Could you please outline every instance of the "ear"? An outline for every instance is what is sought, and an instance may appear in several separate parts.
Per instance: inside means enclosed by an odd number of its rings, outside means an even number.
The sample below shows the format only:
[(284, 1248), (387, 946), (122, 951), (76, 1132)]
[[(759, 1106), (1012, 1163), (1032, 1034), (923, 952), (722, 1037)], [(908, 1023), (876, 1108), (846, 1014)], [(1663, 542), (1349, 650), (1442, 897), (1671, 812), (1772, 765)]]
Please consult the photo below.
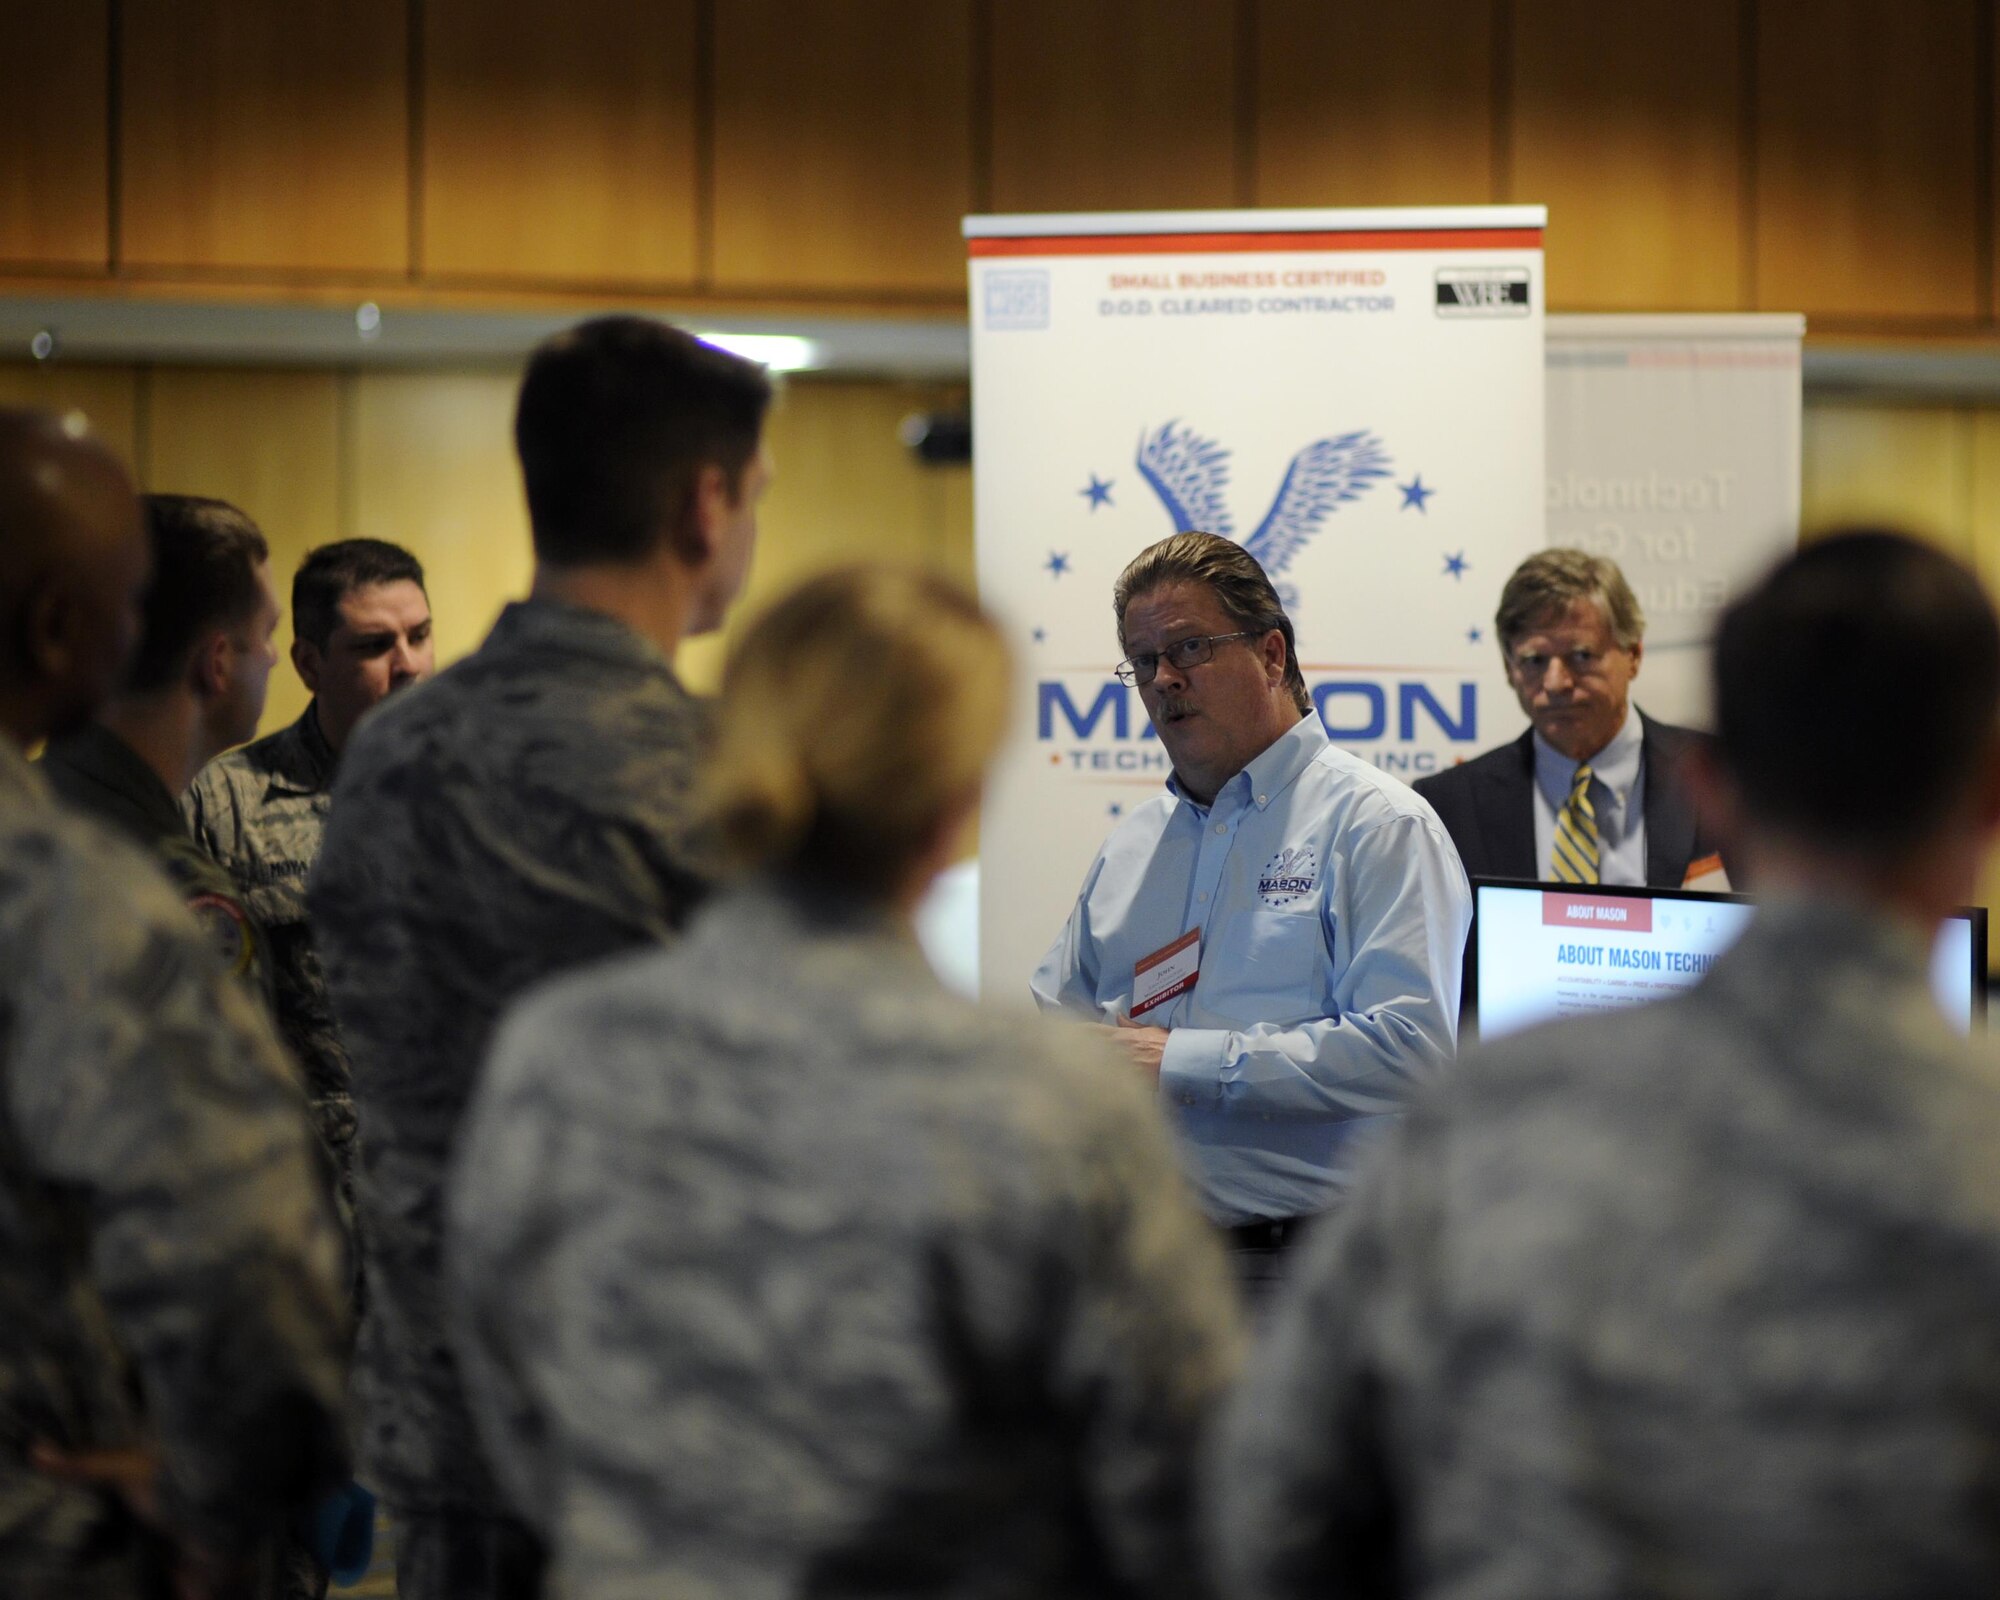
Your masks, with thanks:
[(213, 700), (225, 693), (229, 685), (231, 670), (231, 642), (223, 630), (217, 629), (201, 637), (190, 653), (188, 672), (189, 686), (199, 701), (206, 702)]
[(1287, 651), (1283, 635), (1278, 629), (1272, 629), (1264, 637), (1261, 648), (1266, 667), (1268, 681), (1274, 688), (1283, 685), (1287, 658)]
[(720, 548), (722, 532), (736, 508), (736, 499), (727, 473), (718, 463), (706, 463), (698, 470), (694, 486), (687, 554), (689, 566), (701, 567), (711, 560)]
[(323, 663), (318, 647), (306, 638), (295, 638), (290, 650), (290, 658), (299, 676), (310, 693), (318, 694)]
[(1632, 644), (1628, 651), (1631, 661), (1631, 677), (1636, 678), (1639, 673), (1642, 661), (1644, 646), (1643, 636)]
[(74, 661), (73, 632), (77, 624), (76, 608), (57, 585), (44, 582), (35, 586), (25, 598), (22, 607), (22, 649), (26, 663), (36, 678), (46, 681), (60, 681), (66, 677)]

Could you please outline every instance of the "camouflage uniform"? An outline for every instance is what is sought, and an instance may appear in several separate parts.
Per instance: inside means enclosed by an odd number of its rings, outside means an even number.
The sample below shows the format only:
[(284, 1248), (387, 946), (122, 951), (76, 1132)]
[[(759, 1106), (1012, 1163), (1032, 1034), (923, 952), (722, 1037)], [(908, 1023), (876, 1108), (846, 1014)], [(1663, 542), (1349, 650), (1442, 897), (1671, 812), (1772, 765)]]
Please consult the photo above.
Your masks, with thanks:
[(679, 841), (703, 717), (657, 648), (609, 616), (537, 599), (509, 606), (477, 653), (372, 712), (345, 753), (308, 903), (352, 1071), (361, 1129), (355, 1193), (371, 1300), (360, 1332), (355, 1383), (362, 1461), (400, 1519), (415, 1513), (494, 1513), (501, 1508), (467, 1416), (442, 1317), (440, 1266), (443, 1173), (498, 1012), (532, 983), (561, 970), (671, 935), (699, 889)]
[(316, 1125), (344, 1173), (350, 1168), (355, 1122), (346, 1057), (334, 1021), (306, 913), (306, 881), (320, 847), (337, 759), (320, 731), (314, 703), (288, 727), (215, 759), (198, 774), (180, 804), (195, 838), (241, 885), (250, 910), (267, 931), (272, 946), (277, 1015), (281, 1032), (301, 1065)]
[(1200, 1592), (1191, 1525), (1196, 1435), (1236, 1364), (1237, 1310), (1223, 1251), (1184, 1189), (1152, 1097), (1091, 1039), (1053, 1024), (983, 1012), (946, 993), (895, 924), (792, 891), (753, 887), (718, 901), (673, 952), (647, 952), (552, 985), (508, 1018), (468, 1125), (450, 1204), (452, 1275), (470, 1391), (507, 1491), (542, 1522), (565, 1597), (660, 1595), (766, 1600), (799, 1595), (1174, 1596)]
[(276, 1004), (268, 935), (246, 903), (233, 876), (193, 840), (171, 794), (156, 772), (116, 734), (95, 723), (50, 742), (41, 759), (42, 773), (61, 800), (111, 826), (151, 852), (177, 886), (228, 970), (243, 980), (270, 1010)]
[(1639, 1010), (1531, 1030), (1466, 1058), (1443, 1095), (1419, 1110), (1303, 1264), (1236, 1408), (1218, 1477), (1218, 1539), (1234, 1595), (1627, 1596), (1992, 1596), (2000, 1578), (2000, 1082), (1990, 1050), (1951, 1033), (1928, 994), (1925, 950), (1910, 932), (1834, 902), (1771, 904), (1693, 993)]
[(268, 1023), (241, 987), (219, 972), (198, 930), (145, 856), (96, 824), (63, 808), (13, 747), (0, 739), (0, 1593), (13, 1600), (151, 1595), (160, 1591), (162, 1551), (111, 1495), (43, 1477), (26, 1460), (36, 1440), (70, 1451), (136, 1446), (159, 1452), (169, 1516), (188, 1536), (229, 1547), (339, 1479), (342, 1385), (341, 1243), (299, 1090)]

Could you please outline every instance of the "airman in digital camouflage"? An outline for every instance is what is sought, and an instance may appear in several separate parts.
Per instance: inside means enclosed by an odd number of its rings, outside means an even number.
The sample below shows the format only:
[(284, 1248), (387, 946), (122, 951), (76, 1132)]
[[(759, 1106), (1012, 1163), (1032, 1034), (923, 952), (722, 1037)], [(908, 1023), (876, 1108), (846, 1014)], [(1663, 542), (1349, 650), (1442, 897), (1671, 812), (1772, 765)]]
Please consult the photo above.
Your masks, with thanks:
[(224, 965), (248, 984), (267, 1007), (274, 1003), (269, 941), (231, 874), (193, 839), (175, 801), (192, 775), (215, 754), (250, 738), (262, 713), (279, 610), (267, 575), (267, 542), (247, 516), (226, 502), (179, 495), (151, 495), (143, 500), (152, 553), (152, 575), (144, 598), (139, 645), (119, 689), (83, 727), (52, 740), (42, 756), (42, 771), (59, 798), (112, 826), (155, 854), (208, 934)]
[[(1722, 613), (1714, 640), (1715, 747), (1688, 771), (1700, 804), (1759, 891), (1756, 918), (1692, 990), (1645, 1004), (1589, 999), (1559, 1020), (1482, 1045), (1385, 1143), (1345, 1212), (1313, 1239), (1223, 1428), (1210, 1503), (1213, 1548), (1229, 1600), (1316, 1600), (1324, 1595), (1664, 1599), (1669, 1596), (1982, 1597), (2000, 1592), (1994, 1467), (2000, 1455), (2000, 1084), (1988, 1036), (1969, 1040), (1939, 1009), (1931, 979), (1939, 923), (1976, 892), (1980, 862), (2000, 829), (2000, 623), (1977, 575), (1937, 549), (1882, 530), (1813, 538)], [(1877, 751), (1861, 731), (1894, 726), (1893, 748)], [(1672, 951), (1657, 928), (1629, 948)]]
[(680, 636), (716, 628), (745, 575), (768, 466), (759, 444), (771, 388), (761, 369), (654, 321), (622, 316), (587, 323), (543, 345), (524, 379), (515, 426), (537, 556), (532, 597), (508, 607), (476, 653), (368, 718), (344, 754), (307, 903), (351, 1068), (359, 1131), (355, 1191), (369, 1297), (355, 1361), (360, 1452), (399, 1525), (398, 1584), (403, 1600), (522, 1594), (539, 1545), (496, 1490), (468, 1415), (442, 1308), (442, 1191), (453, 1142), (499, 1010), (535, 982), (576, 965), (673, 936), (703, 887), (683, 832), (705, 719), (670, 666)]
[(215, 961), (201, 931), (146, 853), (59, 803), (22, 754), (28, 743), (77, 729), (119, 684), (138, 637), (150, 552), (138, 504), (122, 468), (73, 423), (0, 410), (0, 1012), (8, 1021), (0, 1037), (0, 1592), (13, 1600), (128, 1600), (173, 1592), (230, 1594), (248, 1553), (342, 1475), (342, 1244), (297, 1080), (259, 1006)]
[(1095, 1038), (1034, 1019), (987, 1014), (946, 991), (925, 964), (908, 916), (956, 840), (1005, 725), (1009, 668), (997, 633), (966, 596), (934, 577), (862, 570), (815, 579), (743, 637), (727, 675), (706, 782), (717, 835), (746, 878), (709, 901), (682, 942), (561, 978), (522, 1003), (502, 1027), (464, 1132), (450, 1203), (450, 1267), (467, 1388), (509, 1495), (545, 1532), (559, 1593), (574, 1600), (661, 1595), (786, 1600), (793, 1596), (1194, 1597), (1204, 1592), (1192, 1537), (1197, 1438), (1235, 1369), (1239, 1318), (1222, 1248), (1190, 1202), (1156, 1106)]
[(304, 1071), (317, 1127), (345, 1174), (350, 1167), (355, 1123), (347, 1064), (306, 913), (306, 883), (319, 851), (339, 756), (361, 716), (389, 695), (432, 675), (432, 624), (422, 567), (408, 551), (382, 540), (354, 539), (322, 546), (310, 552), (292, 582), (293, 664), (315, 698), (292, 725), (211, 761), (200, 770), (181, 805), (199, 844), (230, 871), (272, 946), (277, 1014), (281, 1030)]

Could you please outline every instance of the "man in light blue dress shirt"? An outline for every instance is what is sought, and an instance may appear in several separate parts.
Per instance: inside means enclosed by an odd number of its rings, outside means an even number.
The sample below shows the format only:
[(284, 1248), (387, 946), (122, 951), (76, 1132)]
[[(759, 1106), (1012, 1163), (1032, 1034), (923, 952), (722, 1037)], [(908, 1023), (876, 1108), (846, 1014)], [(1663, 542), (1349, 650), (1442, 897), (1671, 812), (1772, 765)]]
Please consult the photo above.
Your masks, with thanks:
[(1042, 1008), (1077, 1013), (1110, 1030), (1174, 1111), (1203, 1208), (1230, 1232), (1251, 1287), (1275, 1275), (1277, 1256), (1303, 1221), (1329, 1208), (1349, 1185), (1363, 1150), (1452, 1055), (1470, 898), (1465, 873), (1439, 818), (1407, 787), (1330, 743), (1306, 696), (1290, 623), (1261, 567), (1232, 540), (1191, 531), (1150, 546), (1125, 569), (1113, 592), (1128, 682), (1135, 683), (1174, 769), (1166, 793), (1140, 807), (1108, 838), (1091, 867), (1069, 920), (1032, 978)]

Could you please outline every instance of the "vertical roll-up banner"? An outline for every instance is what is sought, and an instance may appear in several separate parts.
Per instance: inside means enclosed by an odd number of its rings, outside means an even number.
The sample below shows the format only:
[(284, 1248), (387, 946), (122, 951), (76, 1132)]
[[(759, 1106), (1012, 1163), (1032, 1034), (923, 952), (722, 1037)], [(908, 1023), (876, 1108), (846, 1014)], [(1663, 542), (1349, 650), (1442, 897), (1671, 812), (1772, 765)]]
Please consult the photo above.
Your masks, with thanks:
[(1099, 844), (1129, 808), (1160, 790), (1171, 769), (1135, 690), (1119, 684), (1110, 592), (1117, 574), (1141, 549), (1178, 530), (1203, 529), (1235, 538), (1260, 559), (1292, 616), (1312, 702), (1334, 740), (1406, 781), (1476, 752), (1521, 725), (1489, 630), (1494, 598), (1507, 571), (1544, 542), (1543, 207), (969, 217), (977, 568), (982, 597), (1008, 627), (1019, 660), (1019, 722), (990, 782), (981, 830), (980, 989), (990, 1001), (1026, 1003), (1028, 976), (1066, 917)]
[(1803, 317), (1793, 314), (1554, 316), (1547, 326), (1548, 545), (1581, 547), (1618, 561), (1646, 614), (1645, 652), (1632, 696), (1649, 714), (1671, 723), (1709, 727), (1709, 643), (1721, 609), (1797, 543), (1801, 500)]

